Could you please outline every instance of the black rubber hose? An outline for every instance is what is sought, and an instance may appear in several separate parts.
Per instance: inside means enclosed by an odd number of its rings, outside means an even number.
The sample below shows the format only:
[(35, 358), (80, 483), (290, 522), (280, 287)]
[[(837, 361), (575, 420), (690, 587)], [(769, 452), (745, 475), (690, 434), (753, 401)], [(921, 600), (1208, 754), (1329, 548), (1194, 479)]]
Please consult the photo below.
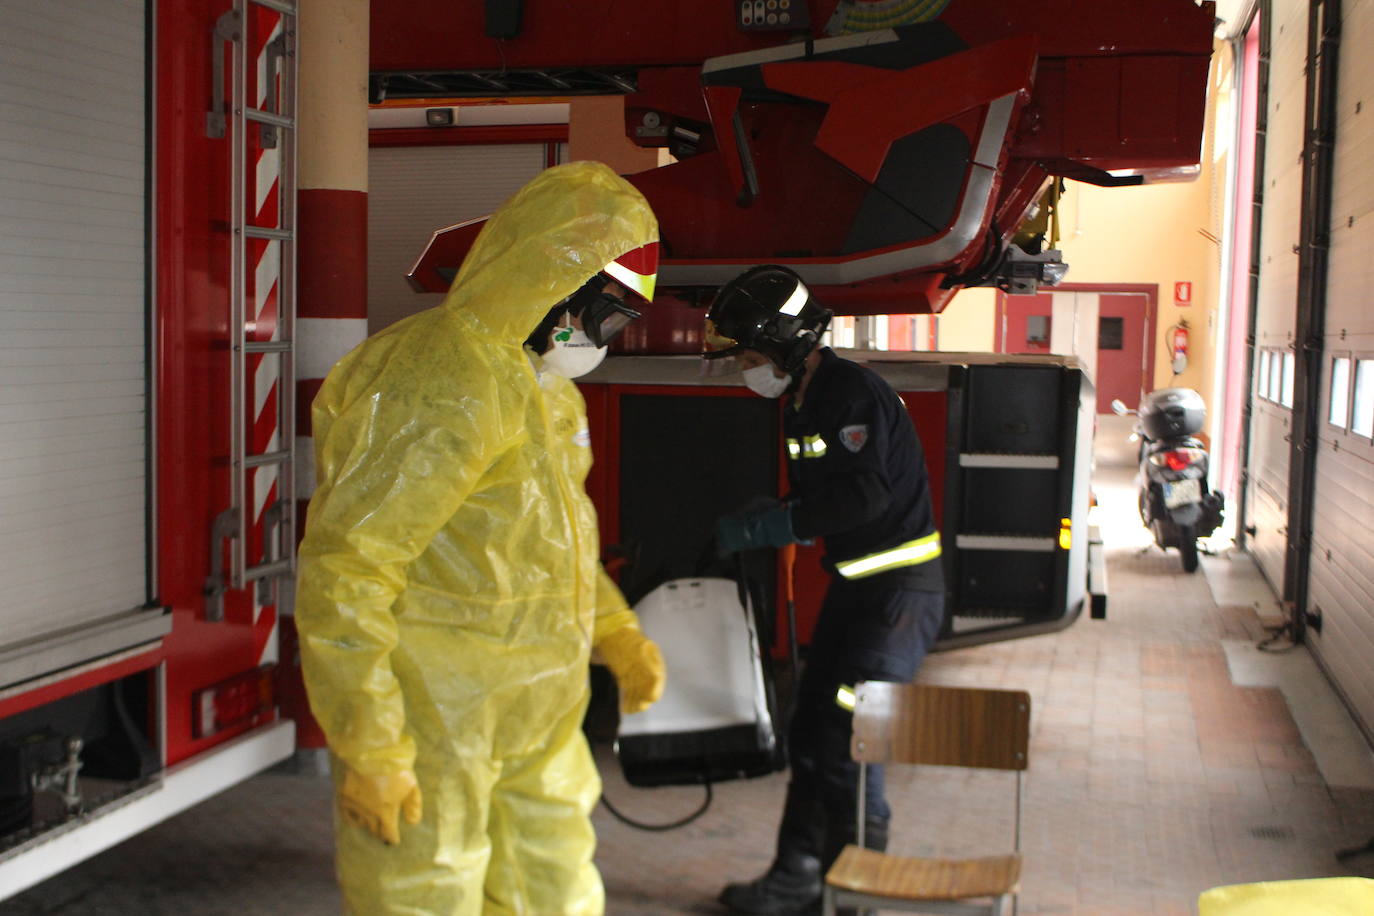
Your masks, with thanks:
[(711, 804), (713, 797), (713, 791), (711, 783), (704, 783), (705, 796), (700, 808), (685, 817), (675, 821), (661, 824), (648, 824), (634, 820), (625, 815), (617, 809), (604, 794), (600, 797), (601, 802), (616, 819), (627, 825), (640, 830), (655, 832), (661, 832), (681, 828), (691, 823), (704, 814)]

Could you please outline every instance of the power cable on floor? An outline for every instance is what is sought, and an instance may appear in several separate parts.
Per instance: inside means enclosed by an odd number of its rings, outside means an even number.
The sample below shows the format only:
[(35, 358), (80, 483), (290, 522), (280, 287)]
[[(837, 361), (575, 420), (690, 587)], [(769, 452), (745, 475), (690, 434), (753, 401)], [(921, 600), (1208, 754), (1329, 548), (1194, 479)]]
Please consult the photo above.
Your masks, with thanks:
[(700, 808), (685, 817), (678, 820), (662, 824), (648, 824), (634, 820), (618, 810), (603, 793), (601, 797), (601, 802), (616, 819), (627, 825), (637, 829), (654, 832), (661, 832), (681, 828), (693, 822), (703, 815), (709, 807), (713, 798), (713, 789), (711, 783), (707, 782), (703, 784), (705, 789), (705, 796)]

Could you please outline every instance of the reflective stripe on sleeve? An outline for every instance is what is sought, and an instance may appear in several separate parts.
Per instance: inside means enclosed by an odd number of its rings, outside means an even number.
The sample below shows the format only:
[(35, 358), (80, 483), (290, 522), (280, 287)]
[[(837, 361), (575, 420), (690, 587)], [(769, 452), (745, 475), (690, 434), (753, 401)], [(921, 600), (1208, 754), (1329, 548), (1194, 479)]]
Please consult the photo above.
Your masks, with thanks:
[(789, 438), (786, 441), (789, 459), (795, 460), (802, 458), (816, 458), (824, 456), (827, 451), (827, 445), (823, 438), (818, 434), (806, 436), (804, 440)]
[(889, 549), (851, 560), (836, 563), (836, 569), (845, 579), (856, 579), (897, 568), (918, 565), (941, 556), (940, 534), (936, 532)]
[(856, 695), (853, 687), (846, 685), (839, 685), (835, 698), (837, 706), (850, 712), (853, 712), (856, 704)]

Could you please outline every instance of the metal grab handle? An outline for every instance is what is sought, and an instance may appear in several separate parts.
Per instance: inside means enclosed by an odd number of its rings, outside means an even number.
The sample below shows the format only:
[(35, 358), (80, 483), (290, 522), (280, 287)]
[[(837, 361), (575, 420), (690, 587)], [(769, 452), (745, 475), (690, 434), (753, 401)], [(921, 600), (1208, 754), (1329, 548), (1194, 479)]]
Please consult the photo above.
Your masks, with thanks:
[[(280, 114), (282, 110), (279, 100), (280, 89), (276, 82), (281, 69), (281, 63), (287, 52), (287, 35), (283, 32), (265, 46), (265, 87), (263, 111), (272, 114)], [(259, 122), (260, 146), (264, 149), (275, 149), (278, 145), (278, 129), (276, 125), (268, 121)]]
[(238, 537), (238, 510), (234, 508), (224, 510), (218, 515), (213, 523), (210, 541), (210, 574), (207, 578), (203, 590), (206, 599), (205, 612), (205, 620), (212, 622), (218, 622), (224, 619), (224, 597), (227, 587), (223, 566), (223, 544), (225, 540), (236, 541)]
[(218, 139), (225, 137), (227, 128), (226, 116), (229, 105), (224, 99), (224, 64), (225, 56), (222, 45), (226, 42), (237, 43), (241, 38), (241, 20), (237, 10), (231, 9), (222, 14), (217, 20), (212, 33), (211, 46), (212, 84), (212, 97), (211, 106), (207, 113), (206, 126), (206, 137)]
[[(285, 501), (279, 499), (263, 513), (263, 550), (262, 561), (263, 565), (270, 565), (278, 559), (280, 527), (284, 519), (286, 507)], [(258, 603), (265, 605), (273, 603), (274, 577), (267, 576), (258, 580)]]

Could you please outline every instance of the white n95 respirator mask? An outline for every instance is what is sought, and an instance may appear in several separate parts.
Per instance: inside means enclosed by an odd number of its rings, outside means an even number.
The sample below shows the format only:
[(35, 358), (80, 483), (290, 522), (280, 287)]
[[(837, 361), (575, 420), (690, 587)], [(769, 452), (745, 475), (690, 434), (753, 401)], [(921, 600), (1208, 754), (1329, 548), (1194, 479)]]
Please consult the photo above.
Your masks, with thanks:
[(604, 359), (607, 351), (605, 347), (597, 347), (584, 331), (565, 325), (559, 325), (551, 331), (549, 348), (542, 354), (543, 366), (550, 371), (565, 378), (572, 379), (585, 375), (597, 367)]
[(793, 379), (789, 376), (778, 377), (771, 365), (759, 365), (742, 371), (742, 377), (746, 386), (756, 393), (766, 398), (774, 399), (782, 396), (791, 386)]

